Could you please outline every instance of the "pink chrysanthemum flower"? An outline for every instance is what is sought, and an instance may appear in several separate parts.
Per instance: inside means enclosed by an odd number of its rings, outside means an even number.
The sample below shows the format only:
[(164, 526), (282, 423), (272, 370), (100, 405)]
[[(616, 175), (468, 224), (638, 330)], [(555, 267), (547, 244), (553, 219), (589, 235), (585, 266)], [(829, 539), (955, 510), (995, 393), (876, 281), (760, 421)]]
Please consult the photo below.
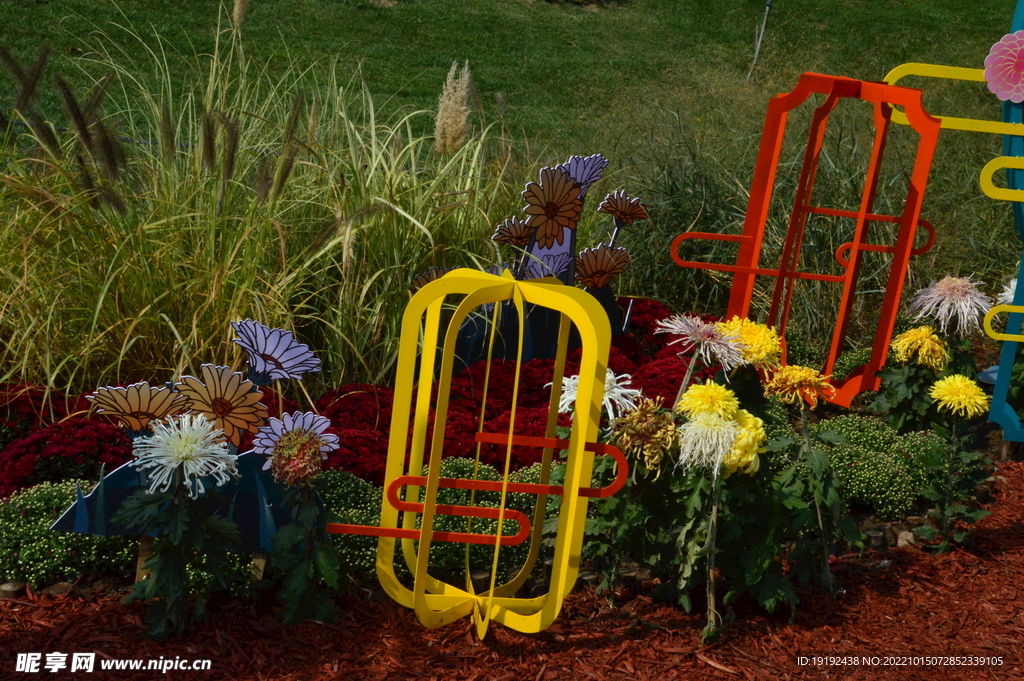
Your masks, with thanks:
[(984, 74), (989, 90), (995, 94), (997, 98), (1004, 101), (1008, 100), (1017, 103), (1024, 102), (1024, 30), (1005, 35), (1002, 39), (991, 47), (990, 52), (985, 61)]
[(685, 353), (695, 349), (694, 354), (707, 366), (712, 366), (716, 361), (722, 365), (723, 370), (727, 372), (744, 363), (743, 352), (746, 346), (738, 340), (738, 336), (724, 333), (714, 324), (709, 323), (696, 316), (688, 315), (676, 315), (657, 323), (655, 333), (666, 333), (681, 336), (668, 344), (681, 343), (681, 351)]
[(991, 299), (980, 291), (970, 278), (947, 277), (937, 282), (933, 282), (913, 296), (909, 303), (909, 311), (919, 320), (925, 317), (932, 317), (937, 320), (943, 333), (947, 333), (950, 323), (954, 321), (954, 331), (964, 335), (981, 330), (979, 318), (985, 314), (992, 305)]

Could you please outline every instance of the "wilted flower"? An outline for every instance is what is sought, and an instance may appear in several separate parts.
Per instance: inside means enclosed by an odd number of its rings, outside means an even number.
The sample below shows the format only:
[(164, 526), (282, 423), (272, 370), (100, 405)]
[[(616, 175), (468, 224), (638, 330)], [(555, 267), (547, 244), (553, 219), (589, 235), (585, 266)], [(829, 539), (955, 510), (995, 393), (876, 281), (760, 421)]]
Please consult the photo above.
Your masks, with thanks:
[(735, 441), (731, 449), (725, 456), (722, 463), (725, 478), (737, 472), (749, 475), (755, 474), (759, 468), (759, 454), (766, 451), (763, 445), (767, 438), (762, 419), (753, 416), (749, 411), (741, 409), (737, 411), (736, 420), (739, 430)]
[(989, 408), (989, 399), (978, 384), (969, 378), (959, 374), (955, 374), (934, 382), (929, 392), (929, 396), (938, 403), (939, 409), (970, 418), (983, 414)]
[(955, 321), (955, 331), (965, 335), (971, 332), (980, 331), (979, 317), (983, 316), (991, 306), (991, 299), (980, 291), (969, 278), (946, 277), (937, 282), (933, 282), (916, 294), (909, 302), (909, 311), (916, 315), (915, 319), (931, 316), (938, 320), (942, 332), (946, 333), (951, 321)]
[[(625, 374), (617, 377), (611, 369), (607, 369), (602, 405), (609, 419), (615, 419), (620, 411), (630, 410), (636, 407), (636, 399), (642, 395), (639, 390), (628, 388), (631, 383), (631, 375)], [(559, 408), (560, 413), (567, 413), (572, 412), (577, 398), (579, 375), (563, 379)], [(551, 382), (544, 387), (553, 386)]]
[(648, 470), (660, 470), (660, 464), (665, 452), (671, 449), (675, 443), (678, 433), (671, 412), (662, 409), (663, 398), (659, 397), (653, 400), (641, 397), (634, 409), (625, 414), (614, 422), (612, 440), (628, 454), (642, 461)]
[(172, 414), (184, 411), (187, 401), (184, 396), (165, 387), (153, 388), (147, 381), (130, 385), (126, 388), (118, 387), (106, 387), (97, 389), (92, 395), (87, 396), (88, 400), (93, 401), (97, 407), (97, 412), (112, 416), (131, 432), (135, 434), (151, 430), (149, 424)]
[(189, 401), (188, 407), (191, 411), (205, 414), (236, 448), (241, 443), (241, 433), (245, 431), (256, 433), (268, 416), (266, 406), (259, 402), (263, 394), (254, 389), (254, 384), (229, 368), (207, 364), (200, 367), (202, 380), (185, 375), (176, 386)]
[(325, 432), (331, 425), (329, 419), (310, 412), (304, 413), (296, 412), (292, 414), (285, 414), (282, 419), (270, 418), (267, 425), (260, 428), (254, 443), (254, 452), (270, 456), (262, 470), (270, 469), (277, 480), (289, 486), (308, 485), (321, 469), (321, 461), (327, 458), (327, 453), (338, 448), (340, 441), (337, 435)]
[(230, 323), (240, 337), (233, 340), (247, 352), (250, 377), (257, 385), (266, 385), (270, 380), (295, 378), (300, 380), (304, 373), (320, 371), (320, 362), (307, 345), (297, 342), (291, 332), (280, 329), (273, 329), (250, 319)]
[(213, 423), (201, 414), (186, 414), (154, 423), (152, 437), (139, 438), (134, 441), (134, 453), (137, 458), (131, 465), (147, 473), (150, 483), (146, 493), (167, 492), (180, 481), (186, 485), (190, 498), (196, 498), (206, 492), (201, 478), (212, 475), (217, 487), (225, 483), (232, 477), (238, 477), (235, 455), (229, 452), (221, 431), (215, 428)]
[(556, 242), (561, 245), (564, 239), (564, 229), (574, 230), (582, 212), (582, 202), (580, 198), (580, 187), (567, 171), (556, 168), (543, 168), (540, 172), (540, 183), (529, 183), (522, 194), (527, 203), (523, 211), (530, 216), (527, 223), (535, 232), (536, 243), (542, 248), (551, 248)]
[(734, 316), (732, 320), (716, 323), (718, 330), (724, 335), (738, 338), (739, 342), (743, 344), (743, 361), (757, 365), (772, 366), (778, 363), (781, 352), (781, 344), (777, 331), (765, 325), (753, 322), (748, 319)]
[(921, 326), (909, 330), (901, 334), (894, 339), (891, 345), (896, 360), (905, 363), (916, 357), (917, 363), (927, 366), (936, 371), (940, 371), (944, 369), (949, 359), (946, 343), (938, 337), (930, 326)]
[(676, 468), (689, 469), (695, 467), (703, 468), (711, 472), (713, 477), (716, 477), (725, 457), (732, 449), (739, 433), (740, 427), (735, 420), (723, 417), (714, 413), (706, 412), (696, 414), (679, 427), (681, 449)]
[(802, 399), (813, 409), (817, 407), (819, 398), (830, 399), (835, 397), (836, 391), (834, 387), (828, 383), (829, 376), (822, 376), (816, 369), (796, 365), (782, 366), (774, 371), (770, 379), (764, 386), (766, 391), (777, 396), (782, 400), (790, 404), (795, 404)]
[(699, 317), (691, 315), (677, 315), (657, 322), (655, 333), (668, 333), (681, 337), (669, 342), (669, 344), (681, 343), (681, 352), (688, 352), (694, 349), (694, 357), (699, 359), (707, 366), (711, 366), (717, 361), (727, 373), (744, 362), (743, 355), (746, 346), (738, 339), (738, 335), (725, 334), (714, 324), (706, 322)]
[(730, 419), (734, 418), (739, 407), (738, 399), (733, 391), (715, 382), (709, 382), (702, 385), (698, 384), (692, 385), (688, 388), (675, 407), (676, 411), (685, 414), (691, 418), (700, 414), (714, 414), (723, 418)]

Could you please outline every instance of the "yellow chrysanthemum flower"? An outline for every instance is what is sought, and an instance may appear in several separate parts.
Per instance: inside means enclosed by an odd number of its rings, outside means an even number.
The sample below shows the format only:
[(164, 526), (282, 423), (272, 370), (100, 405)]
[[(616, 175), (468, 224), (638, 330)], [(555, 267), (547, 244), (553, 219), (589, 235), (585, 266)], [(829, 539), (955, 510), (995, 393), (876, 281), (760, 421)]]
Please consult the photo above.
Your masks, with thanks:
[(929, 326), (921, 326), (907, 331), (901, 334), (892, 342), (891, 347), (897, 361), (905, 363), (916, 357), (916, 363), (930, 367), (937, 372), (944, 369), (949, 359), (946, 343), (938, 337), (933, 329)]
[(767, 437), (763, 421), (745, 410), (737, 411), (736, 421), (740, 428), (733, 447), (723, 458), (722, 464), (725, 477), (737, 472), (749, 475), (755, 474), (759, 468), (759, 454), (766, 451), (763, 446)]
[(816, 369), (795, 365), (779, 367), (773, 374), (771, 378), (765, 385), (765, 389), (787, 403), (795, 404), (802, 398), (812, 409), (817, 407), (819, 397), (829, 399), (835, 396), (837, 390), (828, 382), (829, 376), (822, 376)]
[(989, 408), (989, 399), (977, 383), (964, 375), (954, 374), (935, 382), (929, 392), (929, 396), (938, 403), (939, 409), (971, 418), (982, 414)]
[(716, 326), (722, 334), (736, 337), (745, 347), (743, 351), (743, 359), (747, 362), (759, 365), (773, 366), (778, 363), (781, 352), (781, 344), (777, 331), (765, 325), (756, 323), (744, 318), (734, 316), (732, 320), (725, 322), (719, 322)]
[(691, 385), (676, 405), (676, 411), (683, 413), (690, 417), (700, 414), (714, 414), (726, 419), (733, 419), (739, 407), (739, 402), (733, 391), (719, 384), (713, 382), (709, 382), (702, 385)]

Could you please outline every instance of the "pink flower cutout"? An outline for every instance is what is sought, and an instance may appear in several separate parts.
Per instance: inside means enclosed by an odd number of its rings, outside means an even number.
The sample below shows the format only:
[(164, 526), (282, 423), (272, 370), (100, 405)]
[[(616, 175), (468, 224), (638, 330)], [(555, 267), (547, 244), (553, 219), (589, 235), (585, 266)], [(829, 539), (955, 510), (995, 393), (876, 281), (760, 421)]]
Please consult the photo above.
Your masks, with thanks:
[(996, 95), (1000, 100), (1018, 103), (1024, 102), (1024, 29), (1011, 34), (1007, 34), (991, 48), (988, 56), (985, 60), (985, 66), (984, 75), (988, 85), (988, 89)]

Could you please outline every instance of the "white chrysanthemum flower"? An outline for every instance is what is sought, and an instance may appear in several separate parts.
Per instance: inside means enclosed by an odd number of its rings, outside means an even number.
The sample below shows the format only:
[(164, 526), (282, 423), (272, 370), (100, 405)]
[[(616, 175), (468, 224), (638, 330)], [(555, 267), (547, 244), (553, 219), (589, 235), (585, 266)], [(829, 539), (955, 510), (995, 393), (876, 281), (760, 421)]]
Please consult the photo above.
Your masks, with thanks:
[(655, 333), (668, 333), (682, 337), (669, 342), (669, 344), (682, 343), (681, 352), (688, 352), (695, 349), (695, 354), (707, 367), (719, 362), (724, 371), (728, 372), (745, 362), (743, 355), (746, 345), (740, 341), (738, 335), (725, 334), (714, 324), (709, 323), (696, 316), (690, 315), (676, 315), (657, 323)]
[(695, 467), (703, 468), (711, 472), (713, 478), (717, 476), (724, 458), (733, 448), (741, 429), (737, 421), (712, 413), (697, 413), (679, 428), (681, 448), (676, 467), (686, 470)]
[[(625, 374), (617, 377), (611, 369), (607, 369), (602, 406), (610, 420), (617, 418), (619, 414), (632, 409), (636, 407), (636, 401), (642, 394), (640, 390), (629, 388), (631, 384), (631, 375)], [(579, 375), (563, 379), (559, 407), (559, 413), (569, 413), (573, 411), (577, 396)], [(544, 387), (550, 387), (553, 383), (549, 383)]]
[(980, 291), (970, 278), (947, 277), (937, 282), (933, 282), (913, 296), (910, 301), (909, 311), (916, 315), (915, 320), (931, 316), (937, 320), (942, 331), (946, 333), (951, 322), (955, 322), (954, 330), (964, 335), (982, 330), (978, 319), (985, 314), (992, 305), (991, 299)]
[(1005, 284), (1003, 289), (997, 299), (997, 304), (1004, 305), (1011, 305), (1015, 296), (1017, 282), (1017, 278), (1012, 278)]
[(147, 493), (166, 492), (176, 486), (179, 470), (182, 481), (187, 485), (190, 498), (196, 498), (206, 492), (201, 478), (212, 475), (217, 487), (229, 481), (231, 477), (237, 477), (237, 456), (229, 451), (222, 431), (213, 427), (213, 423), (203, 415), (190, 413), (153, 423), (153, 436), (135, 439), (133, 452), (137, 459), (131, 464), (148, 475), (150, 483)]

